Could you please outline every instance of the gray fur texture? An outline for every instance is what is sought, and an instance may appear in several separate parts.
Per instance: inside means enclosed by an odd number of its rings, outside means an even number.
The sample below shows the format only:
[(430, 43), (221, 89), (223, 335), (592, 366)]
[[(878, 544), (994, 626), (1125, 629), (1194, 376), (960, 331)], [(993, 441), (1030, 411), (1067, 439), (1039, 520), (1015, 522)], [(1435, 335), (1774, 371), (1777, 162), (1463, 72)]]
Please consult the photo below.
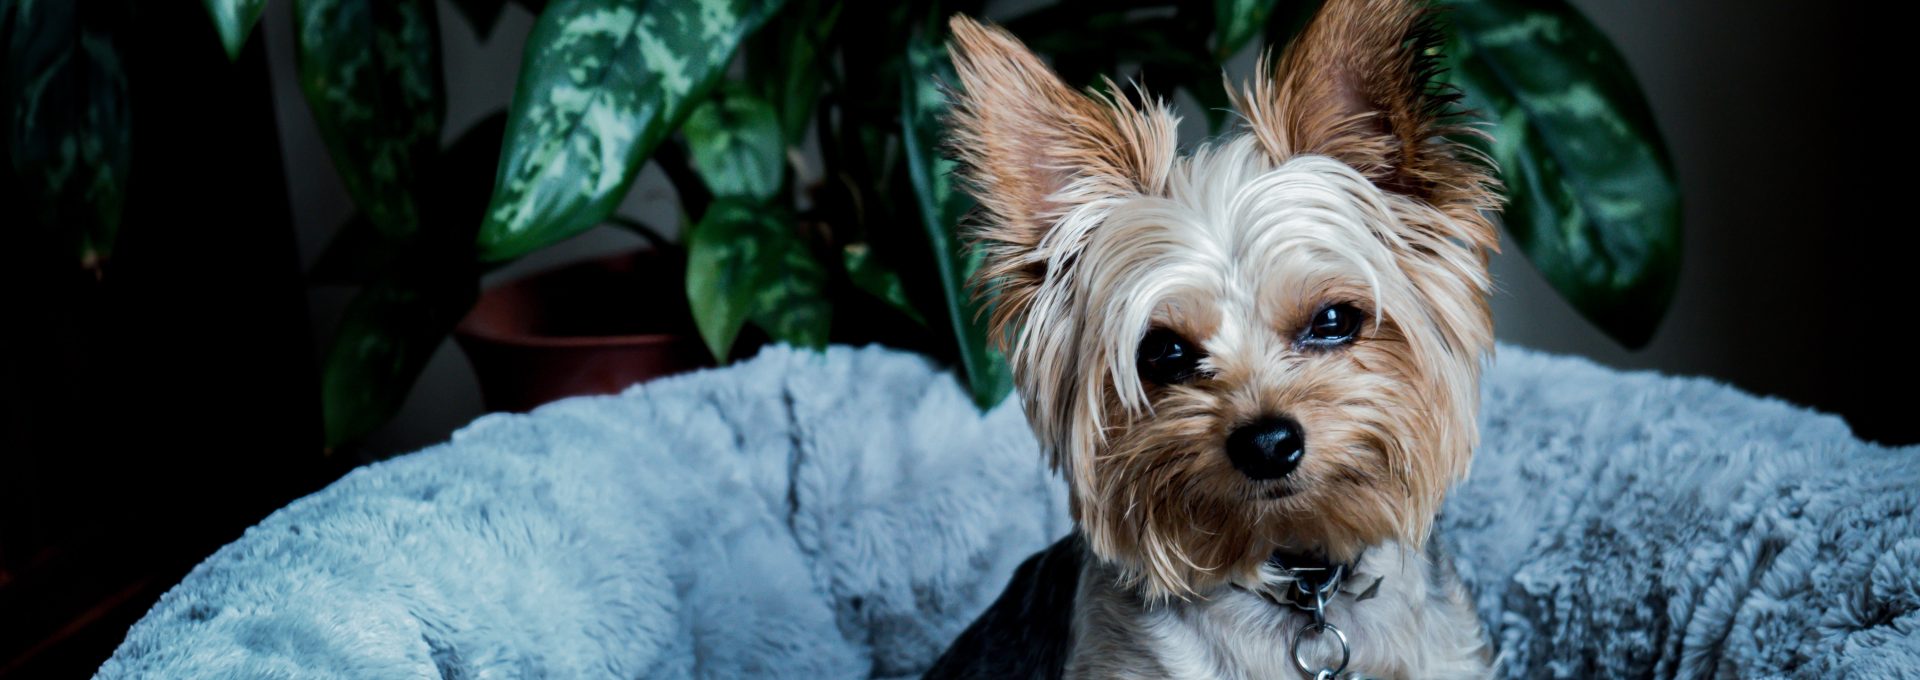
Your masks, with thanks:
[[(206, 560), (137, 623), (97, 677), (451, 678), (542, 677), (855, 678), (916, 676), (1000, 592), (1015, 564), (1069, 530), (1062, 487), (1047, 471), (1013, 402), (979, 415), (958, 384), (921, 357), (882, 349), (836, 347), (821, 353), (776, 348), (729, 368), (655, 382), (612, 397), (566, 400), (527, 415), (486, 416), (439, 446), (363, 469), (275, 514)], [(1483, 443), (1469, 480), (1453, 493), (1440, 529), (1510, 677), (1755, 677), (1771, 675), (1897, 677), (1920, 669), (1920, 448), (1887, 449), (1855, 441), (1842, 421), (1702, 380), (1608, 371), (1587, 362), (1504, 347), (1484, 381)]]

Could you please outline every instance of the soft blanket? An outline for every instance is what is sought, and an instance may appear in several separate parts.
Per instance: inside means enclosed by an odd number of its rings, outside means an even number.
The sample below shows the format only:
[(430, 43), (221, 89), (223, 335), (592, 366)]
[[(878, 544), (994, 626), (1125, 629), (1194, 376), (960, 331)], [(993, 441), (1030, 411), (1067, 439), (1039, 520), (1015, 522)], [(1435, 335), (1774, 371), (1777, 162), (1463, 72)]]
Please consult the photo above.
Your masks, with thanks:
[[(1069, 530), (1062, 485), (1046, 470), (1014, 402), (981, 415), (952, 378), (920, 357), (879, 348), (832, 347), (823, 353), (773, 347), (747, 363), (634, 387), (620, 396), (565, 400), (525, 415), (485, 416), (437, 447), (364, 468), (278, 512), (203, 562), (138, 623), (98, 677), (746, 678), (915, 677), (999, 592), (1015, 564)], [(1503, 347), (1484, 384), (1483, 441), (1470, 478), (1448, 502), (1441, 530), (1502, 654), (1502, 673), (1511, 677), (1898, 676), (1920, 669), (1919, 451), (1860, 444), (1840, 420), (1702, 380), (1609, 371), (1587, 362)]]

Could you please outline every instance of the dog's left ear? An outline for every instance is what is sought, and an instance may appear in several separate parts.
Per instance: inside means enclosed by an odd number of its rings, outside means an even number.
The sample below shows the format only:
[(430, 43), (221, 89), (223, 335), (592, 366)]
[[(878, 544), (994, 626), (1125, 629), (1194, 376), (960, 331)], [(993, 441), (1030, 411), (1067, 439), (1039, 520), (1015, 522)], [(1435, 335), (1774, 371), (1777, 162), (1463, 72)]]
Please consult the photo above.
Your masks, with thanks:
[[(1434, 81), (1440, 69), (1436, 52), (1444, 41), (1429, 7), (1417, 0), (1328, 0), (1268, 73), (1239, 96), (1236, 103), (1264, 150), (1280, 163), (1298, 155), (1326, 155), (1349, 164), (1386, 191), (1414, 198), (1461, 217), (1493, 206), (1492, 181), (1486, 161), (1445, 137), (1470, 132), (1456, 121), (1458, 95)], [(1486, 234), (1459, 234), (1475, 245), (1491, 245), (1495, 237), (1488, 224)]]
[(965, 184), (984, 210), (973, 236), (982, 243), (987, 257), (975, 283), (995, 293), (994, 338), (1005, 341), (1007, 329), (1019, 325), (1048, 275), (1048, 263), (1072, 261), (1071, 252), (1083, 244), (1085, 233), (1049, 237), (1064, 214), (1088, 202), (1161, 190), (1177, 153), (1176, 120), (1155, 100), (1138, 107), (1122, 97), (1083, 94), (1068, 86), (1033, 53), (1005, 30), (956, 15), (951, 20), (951, 55), (960, 81), (953, 116), (951, 151), (959, 159)]

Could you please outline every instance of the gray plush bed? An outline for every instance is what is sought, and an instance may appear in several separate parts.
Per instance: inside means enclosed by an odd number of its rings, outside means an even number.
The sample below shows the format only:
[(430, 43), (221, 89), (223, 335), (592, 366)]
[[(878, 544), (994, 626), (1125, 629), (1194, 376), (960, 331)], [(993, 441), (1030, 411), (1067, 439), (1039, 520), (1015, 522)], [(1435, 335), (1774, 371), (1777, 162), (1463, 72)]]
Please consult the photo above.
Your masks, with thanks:
[[(737, 366), (640, 385), (619, 396), (566, 400), (530, 414), (485, 416), (442, 445), (363, 469), (281, 510), (206, 560), (135, 625), (99, 677), (444, 678), (915, 677), (996, 594), (1017, 562), (1068, 530), (1062, 486), (1047, 473), (1014, 403), (980, 415), (953, 379), (914, 354), (836, 347), (822, 353), (775, 348)], [(1841, 420), (1701, 380), (1609, 371), (1586, 362), (1503, 346), (1485, 382), (1481, 445), (1470, 480), (1451, 497), (1440, 529), (1493, 634), (1506, 677), (1891, 677), (1920, 675), (1920, 450), (1858, 443)]]

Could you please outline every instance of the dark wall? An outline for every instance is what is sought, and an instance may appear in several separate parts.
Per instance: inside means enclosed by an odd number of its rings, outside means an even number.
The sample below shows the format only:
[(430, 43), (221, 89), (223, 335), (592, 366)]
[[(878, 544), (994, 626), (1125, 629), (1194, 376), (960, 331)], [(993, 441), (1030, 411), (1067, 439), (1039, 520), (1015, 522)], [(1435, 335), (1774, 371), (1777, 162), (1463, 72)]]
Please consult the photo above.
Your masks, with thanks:
[(1588, 356), (1608, 365), (1711, 377), (1846, 417), (1862, 437), (1889, 443), (1920, 442), (1920, 401), (1913, 396), (1920, 372), (1904, 322), (1916, 310), (1915, 219), (1904, 203), (1913, 192), (1905, 167), (1917, 149), (1900, 104), (1914, 84), (1906, 10), (1883, 4), (1726, 0), (1574, 0), (1619, 46), (1639, 77), (1671, 149), (1684, 192), (1686, 229), (1683, 271), (1671, 313), (1646, 350), (1630, 353), (1613, 344), (1561, 302), (1526, 264), (1508, 256), (1495, 266), (1505, 292), (1496, 305), (1498, 332), (1508, 342)]
[(128, 626), (193, 565), (271, 511), (340, 472), (321, 452), (318, 398), (309, 327), (264, 59), (256, 43), (237, 65), (228, 61), (198, 3), (159, 3), (134, 11), (117, 33), (130, 90), (132, 152), (121, 237), (98, 277), (82, 269), (64, 230), (42, 225), (9, 200), (4, 245), (0, 245), (0, 379), (0, 677), (83, 677), (108, 656)]

